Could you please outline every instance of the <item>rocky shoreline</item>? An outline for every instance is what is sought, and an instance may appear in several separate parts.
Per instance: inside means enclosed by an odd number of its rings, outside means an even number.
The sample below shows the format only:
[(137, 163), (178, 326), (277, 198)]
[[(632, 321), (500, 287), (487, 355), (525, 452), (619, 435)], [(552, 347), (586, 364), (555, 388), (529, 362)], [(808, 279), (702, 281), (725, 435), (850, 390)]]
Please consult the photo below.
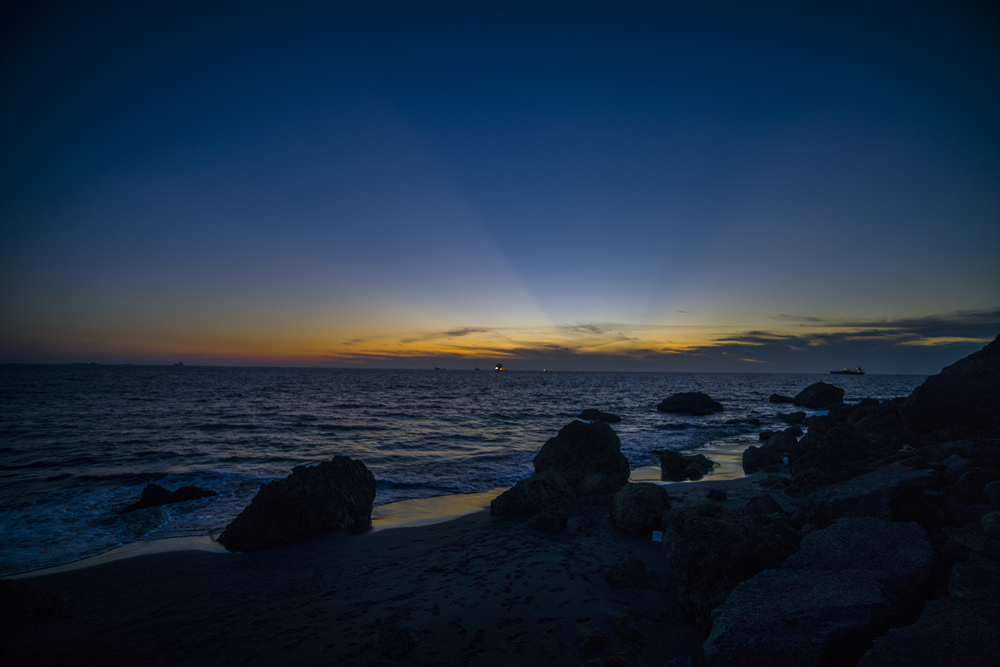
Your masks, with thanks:
[[(244, 517), (226, 546), (249, 554), (183, 553), (142, 557), (21, 582), (0, 580), (0, 659), (29, 664), (73, 664), (89, 656), (111, 661), (143, 659), (156, 664), (208, 661), (225, 664), (496, 664), (510, 661), (605, 665), (885, 665), (1000, 664), (1000, 336), (984, 349), (948, 367), (905, 398), (844, 404), (836, 387), (818, 382), (795, 397), (772, 396), (772, 401), (829, 411), (820, 417), (788, 412), (788, 429), (763, 435), (744, 455), (745, 479), (674, 484), (628, 483), (629, 469), (607, 413), (586, 412), (544, 444), (535, 460), (535, 473), (492, 501), (490, 510), (439, 525), (352, 535), (371, 518), (371, 475), (360, 462), (341, 460), (296, 472), (263, 492), (254, 517)], [(696, 479), (711, 468), (711, 460), (662, 454), (664, 479)], [(665, 407), (698, 411), (716, 408), (699, 396), (685, 395)], [(270, 539), (242, 530), (252, 523)]]

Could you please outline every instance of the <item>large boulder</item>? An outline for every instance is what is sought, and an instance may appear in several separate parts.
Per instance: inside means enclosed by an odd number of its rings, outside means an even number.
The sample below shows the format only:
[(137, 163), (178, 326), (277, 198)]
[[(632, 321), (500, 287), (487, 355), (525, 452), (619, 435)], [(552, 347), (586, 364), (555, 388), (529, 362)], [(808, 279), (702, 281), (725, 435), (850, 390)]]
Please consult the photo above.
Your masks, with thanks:
[(703, 392), (684, 392), (675, 394), (662, 401), (656, 408), (660, 411), (670, 413), (685, 413), (698, 416), (706, 415), (725, 410), (722, 405)]
[(552, 473), (562, 476), (570, 486), (574, 488), (593, 473), (604, 473), (619, 487), (628, 481), (630, 474), (630, 465), (621, 450), (621, 442), (614, 430), (605, 422), (590, 422), (575, 421), (561, 428), (557, 435), (546, 442), (533, 460), (536, 473)]
[(613, 497), (610, 510), (612, 522), (618, 530), (630, 534), (644, 534), (659, 528), (663, 512), (670, 507), (668, 492), (660, 484), (648, 483), (629, 483), (622, 487)]
[(309, 540), (325, 533), (345, 529), (360, 531), (370, 527), (372, 507), (376, 491), (376, 483), (372, 474), (362, 462), (343, 456), (335, 456), (332, 460), (323, 462), (315, 466), (296, 466), (285, 479), (264, 484), (252, 501), (227, 527), (219, 537), (219, 542), (229, 551), (255, 551)]
[(903, 425), (919, 433), (928, 433), (950, 426), (964, 426), (974, 429), (1000, 429), (1000, 335), (989, 344), (979, 351), (960, 360), (945, 368), (938, 374), (930, 377), (912, 392), (900, 409)]
[(809, 498), (813, 504), (822, 507), (828, 517), (863, 516), (891, 519), (904, 512), (908, 503), (922, 496), (924, 490), (939, 485), (942, 475), (935, 469), (912, 467), (906, 463), (913, 463), (904, 461), (893, 463), (835, 485), (817, 491)]
[(571, 504), (574, 492), (561, 475), (550, 472), (542, 472), (519, 482), (499, 496), (491, 500), (490, 513), (494, 516), (513, 516), (530, 517), (549, 511), (560, 514)]
[(918, 607), (920, 595), (934, 566), (935, 552), (924, 529), (916, 523), (897, 523), (871, 518), (846, 518), (823, 530), (812, 532), (802, 540), (801, 549), (787, 558), (780, 570), (767, 570), (740, 584), (713, 616), (713, 629), (703, 648), (708, 665), (800, 664), (855, 664), (867, 646), (891, 625), (905, 622), (909, 609)]
[(715, 505), (702, 505), (697, 507), (672, 509), (663, 514), (663, 543), (677, 586), (677, 601), (692, 620), (705, 629), (711, 627), (711, 613), (739, 583), (766, 569), (779, 567), (786, 557), (798, 548), (799, 537), (782, 514), (759, 512), (752, 509), (725, 510)]
[(793, 403), (798, 406), (813, 409), (829, 409), (834, 407), (843, 403), (844, 390), (843, 389), (824, 382), (817, 382), (807, 387), (798, 393), (793, 399)]
[(216, 491), (201, 488), (192, 485), (182, 486), (173, 492), (157, 484), (149, 484), (144, 488), (138, 501), (119, 510), (118, 514), (130, 512), (145, 508), (188, 501), (217, 495)]
[(783, 458), (780, 452), (770, 448), (753, 446), (751, 445), (742, 453), (742, 466), (745, 474), (749, 475), (773, 465), (779, 465), (783, 463)]

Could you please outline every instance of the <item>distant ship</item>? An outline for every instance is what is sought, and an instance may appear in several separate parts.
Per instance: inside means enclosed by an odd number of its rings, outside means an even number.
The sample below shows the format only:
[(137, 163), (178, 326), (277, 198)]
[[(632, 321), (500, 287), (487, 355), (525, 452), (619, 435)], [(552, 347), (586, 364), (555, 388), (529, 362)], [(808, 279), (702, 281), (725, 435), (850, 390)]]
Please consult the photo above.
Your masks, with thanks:
[(494, 371), (503, 371), (505, 370), (502, 364), (497, 364), (494, 369)]
[(831, 370), (829, 374), (855, 375), (864, 375), (865, 373), (864, 369), (860, 366), (854, 369), (849, 369), (845, 368), (842, 370)]

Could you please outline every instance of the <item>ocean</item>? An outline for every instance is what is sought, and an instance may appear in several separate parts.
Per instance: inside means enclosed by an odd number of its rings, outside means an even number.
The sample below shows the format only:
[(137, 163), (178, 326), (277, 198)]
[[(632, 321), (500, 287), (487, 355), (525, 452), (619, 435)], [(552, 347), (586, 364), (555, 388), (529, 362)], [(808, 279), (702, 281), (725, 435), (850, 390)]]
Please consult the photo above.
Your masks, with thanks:
[[(544, 442), (586, 408), (598, 408), (623, 417), (613, 426), (633, 469), (658, 464), (653, 450), (701, 451), (722, 463), (719, 474), (740, 475), (739, 458), (744, 448), (758, 442), (759, 431), (785, 428), (777, 414), (798, 408), (768, 402), (772, 392), (791, 395), (820, 379), (845, 388), (845, 401), (908, 395), (927, 376), (895, 375), (726, 374), (408, 370), (72, 365), (0, 365), (0, 576), (70, 562), (139, 540), (217, 534), (248, 504), (261, 484), (287, 475), (293, 466), (317, 463), (340, 453), (364, 461), (377, 480), (376, 506), (408, 499), (478, 492), (509, 486), (532, 473), (531, 460)], [(170, 489), (191, 484), (217, 491), (218, 496), (124, 514), (117, 510), (137, 500), (144, 486), (155, 482)], [(698, 417), (660, 413), (655, 406), (673, 393), (702, 390), (726, 406), (724, 412)]]

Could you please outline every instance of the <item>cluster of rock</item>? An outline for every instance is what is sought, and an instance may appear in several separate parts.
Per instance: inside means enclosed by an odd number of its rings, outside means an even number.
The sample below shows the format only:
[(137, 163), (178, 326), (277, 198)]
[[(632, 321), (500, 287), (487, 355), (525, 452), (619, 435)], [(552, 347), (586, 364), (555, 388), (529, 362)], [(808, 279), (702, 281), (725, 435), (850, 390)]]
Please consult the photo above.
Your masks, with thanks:
[(606, 497), (615, 492), (628, 482), (631, 467), (621, 450), (620, 438), (605, 421), (584, 422), (575, 421), (561, 428), (557, 435), (546, 442), (533, 460), (535, 474), (519, 482), (491, 502), (490, 511), (492, 516), (512, 516), (528, 518), (533, 526), (547, 532), (559, 532), (566, 527), (570, 508), (577, 498)]
[(217, 495), (216, 491), (205, 489), (191, 485), (182, 486), (173, 492), (158, 484), (149, 484), (143, 489), (139, 500), (119, 510), (119, 514), (127, 513), (151, 507), (188, 501)]
[(792, 400), (800, 406), (830, 410), (827, 414), (804, 419), (808, 432), (787, 430), (762, 436), (762, 445), (744, 453), (745, 470), (769, 469), (774, 473), (760, 482), (771, 491), (741, 508), (726, 508), (718, 502), (665, 511), (662, 521), (665, 549), (677, 583), (678, 600), (689, 616), (710, 632), (703, 654), (708, 665), (799, 664), (996, 664), (1000, 650), (1000, 510), (1000, 336), (987, 347), (930, 378), (907, 398), (844, 405), (841, 393), (815, 386)]

